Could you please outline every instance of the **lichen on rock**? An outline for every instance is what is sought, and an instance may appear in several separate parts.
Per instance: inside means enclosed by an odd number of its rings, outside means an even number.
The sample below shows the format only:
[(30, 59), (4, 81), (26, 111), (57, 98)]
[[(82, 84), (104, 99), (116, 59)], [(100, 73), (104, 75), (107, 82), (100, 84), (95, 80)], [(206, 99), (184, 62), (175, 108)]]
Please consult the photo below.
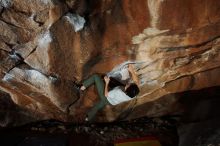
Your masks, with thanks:
[(66, 14), (66, 16), (64, 16), (73, 26), (75, 30), (75, 32), (77, 32), (83, 29), (84, 28), (85, 20), (85, 19), (77, 14), (73, 14), (70, 13)]
[(13, 0), (0, 0), (0, 4), (1, 6), (6, 8), (10, 7), (12, 2), (11, 1)]

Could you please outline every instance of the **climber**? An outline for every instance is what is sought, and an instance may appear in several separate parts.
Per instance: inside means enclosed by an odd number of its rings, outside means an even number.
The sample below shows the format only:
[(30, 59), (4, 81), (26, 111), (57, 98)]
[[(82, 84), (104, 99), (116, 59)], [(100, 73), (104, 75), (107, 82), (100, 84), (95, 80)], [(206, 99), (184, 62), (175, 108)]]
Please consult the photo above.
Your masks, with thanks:
[[(87, 121), (91, 121), (99, 110), (103, 108), (104, 106), (108, 104), (112, 105), (116, 105), (122, 102), (130, 100), (134, 97), (139, 93), (139, 81), (136, 73), (132, 64), (128, 64), (127, 67), (128, 74), (132, 77), (131, 78), (132, 82), (128, 82), (125, 84), (122, 83), (116, 79), (112, 78), (114, 77), (105, 76), (103, 77), (97, 74), (95, 74), (90, 77), (84, 81), (83, 82), (81, 85), (77, 85), (80, 91), (84, 91), (87, 88), (93, 84), (96, 86), (100, 100), (98, 103), (96, 103), (94, 107), (89, 111), (85, 120)], [(123, 76), (127, 75), (125, 70), (122, 72), (120, 72), (121, 78), (122, 79), (126, 78)], [(113, 84), (114, 81), (114, 85), (109, 85), (112, 84)], [(110, 89), (109, 86), (112, 86)]]

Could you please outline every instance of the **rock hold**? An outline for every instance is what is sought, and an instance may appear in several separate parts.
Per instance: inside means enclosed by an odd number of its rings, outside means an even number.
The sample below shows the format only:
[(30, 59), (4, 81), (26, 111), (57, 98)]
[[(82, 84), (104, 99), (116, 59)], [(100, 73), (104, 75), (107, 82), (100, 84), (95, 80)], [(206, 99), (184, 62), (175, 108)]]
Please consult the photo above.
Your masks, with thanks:
[(86, 23), (85, 19), (77, 14), (73, 14), (69, 13), (67, 14), (65, 15), (67, 16), (64, 16), (73, 26), (75, 30), (75, 32), (77, 32), (83, 29), (84, 27), (85, 21)]

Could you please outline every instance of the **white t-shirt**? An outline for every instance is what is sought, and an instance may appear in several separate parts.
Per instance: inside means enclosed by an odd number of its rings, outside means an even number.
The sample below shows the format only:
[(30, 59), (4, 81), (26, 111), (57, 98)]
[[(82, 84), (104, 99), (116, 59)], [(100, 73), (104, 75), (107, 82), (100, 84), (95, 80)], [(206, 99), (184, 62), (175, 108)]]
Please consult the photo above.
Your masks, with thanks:
[(131, 98), (124, 93), (119, 87), (117, 87), (112, 90), (108, 92), (107, 100), (108, 100), (110, 104), (115, 105), (120, 103), (123, 102), (131, 100), (133, 98)]
[(128, 68), (123, 68), (120, 72), (121, 76), (121, 80), (126, 80), (130, 78), (130, 77), (129, 73)]
[(119, 64), (121, 65), (115, 67), (112, 71), (107, 74), (107, 76), (112, 77), (124, 84), (127, 84), (129, 81), (131, 77), (130, 76), (128, 69), (128, 63), (124, 62), (126, 63)]

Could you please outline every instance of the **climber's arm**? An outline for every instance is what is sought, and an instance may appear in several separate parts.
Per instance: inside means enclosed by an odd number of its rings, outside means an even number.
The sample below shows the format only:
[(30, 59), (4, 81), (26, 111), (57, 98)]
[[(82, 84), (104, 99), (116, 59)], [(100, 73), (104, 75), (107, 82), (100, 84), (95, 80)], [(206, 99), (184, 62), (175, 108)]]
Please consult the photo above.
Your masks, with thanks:
[(106, 98), (108, 95), (108, 87), (110, 79), (110, 78), (106, 76), (104, 77), (105, 83), (105, 88), (104, 93)]
[(137, 85), (138, 87), (140, 83), (139, 84), (139, 79), (137, 73), (136, 73), (134, 68), (132, 64), (129, 64), (128, 66), (128, 70), (130, 73), (132, 79)]

